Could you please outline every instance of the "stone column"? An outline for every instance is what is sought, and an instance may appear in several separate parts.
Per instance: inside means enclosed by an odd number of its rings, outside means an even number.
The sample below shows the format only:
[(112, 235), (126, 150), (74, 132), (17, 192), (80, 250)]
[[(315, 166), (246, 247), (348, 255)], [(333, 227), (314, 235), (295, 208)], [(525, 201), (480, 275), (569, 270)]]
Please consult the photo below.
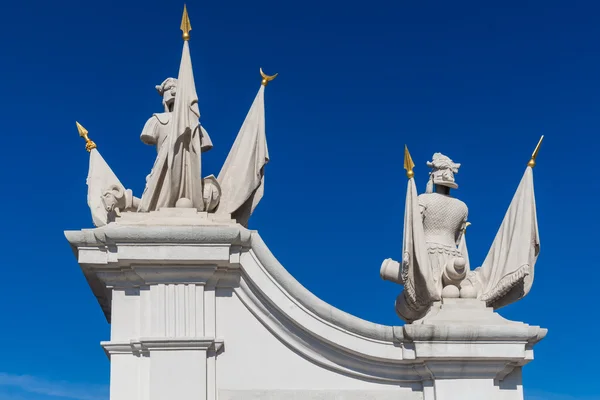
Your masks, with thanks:
[(479, 300), (469, 299), (445, 299), (433, 305), (432, 309), (424, 319), (395, 329), (395, 335), (402, 344), (407, 359), (413, 359), (423, 380), (424, 400), (523, 400), (521, 367), (533, 359), (532, 347), (546, 335), (548, 330), (518, 322), (506, 320)]
[[(131, 266), (113, 271), (99, 271), (98, 275), (112, 292), (111, 340), (101, 343), (111, 359), (111, 400), (129, 400), (135, 398), (154, 400), (173, 398), (184, 400), (206, 400), (208, 392), (215, 393), (207, 380), (207, 376), (214, 376), (215, 362), (207, 357), (215, 357), (223, 344), (215, 336), (216, 331), (206, 332), (206, 319), (214, 318), (214, 308), (205, 307), (205, 286), (217, 269), (216, 265), (184, 265), (169, 265), (165, 259), (158, 265)], [(140, 246), (140, 255), (148, 250)], [(132, 284), (138, 286), (134, 288), (125, 287)]]
[[(179, 229), (179, 236), (175, 235), (165, 241), (164, 231), (170, 229), (165, 226), (150, 226), (137, 229), (135, 237), (124, 233), (117, 224), (114, 228), (106, 227), (102, 230), (85, 230), (77, 233), (77, 252), (80, 265), (92, 289), (96, 295), (111, 325), (111, 340), (101, 343), (111, 361), (111, 377), (110, 400), (214, 400), (216, 396), (215, 380), (217, 363), (216, 359), (224, 342), (218, 339), (216, 329), (215, 289), (221, 270), (239, 269), (238, 264), (242, 230), (233, 225), (225, 226), (208, 226)], [(85, 246), (86, 234), (94, 246)]]

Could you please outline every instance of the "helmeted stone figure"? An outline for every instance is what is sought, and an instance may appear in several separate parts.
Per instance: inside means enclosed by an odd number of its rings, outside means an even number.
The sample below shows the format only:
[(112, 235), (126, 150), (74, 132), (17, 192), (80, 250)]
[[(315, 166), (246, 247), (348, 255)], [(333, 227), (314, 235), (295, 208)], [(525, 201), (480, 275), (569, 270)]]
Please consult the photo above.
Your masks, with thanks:
[(460, 246), (467, 223), (468, 209), (465, 203), (460, 200), (450, 196), (450, 189), (458, 189), (454, 176), (458, 171), (460, 164), (455, 163), (448, 157), (440, 153), (435, 153), (431, 162), (426, 163), (432, 170), (426, 193), (418, 196), (418, 202), (421, 213), (425, 238), (429, 256), (429, 263), (433, 270), (434, 276), (438, 283), (438, 291), (442, 292), (442, 285), (449, 288), (445, 290), (451, 297), (453, 292), (458, 295), (457, 281), (464, 276), (464, 268), (466, 264), (465, 256), (461, 251)]
[[(143, 128), (140, 137), (143, 143), (156, 146), (158, 154), (170, 132), (170, 126), (173, 109), (177, 92), (177, 79), (173, 78), (168, 78), (163, 81), (161, 85), (157, 85), (156, 89), (162, 98), (162, 103), (165, 111), (162, 113), (155, 113), (148, 120)], [(213, 145), (207, 131), (198, 123), (201, 134), (201, 152), (205, 152), (211, 149)]]
[(459, 297), (460, 280), (465, 277), (467, 261), (466, 246), (464, 239), (464, 231), (467, 223), (468, 209), (465, 203), (450, 196), (450, 189), (458, 188), (454, 177), (461, 165), (440, 153), (435, 153), (431, 162), (426, 163), (432, 169), (426, 192), (417, 197), (413, 179), (410, 179), (406, 202), (405, 228), (402, 266), (390, 259), (384, 261), (381, 272), (384, 279), (400, 274), (399, 280), (406, 288), (396, 301), (396, 310), (400, 316), (408, 321), (412, 321), (422, 317), (433, 301), (439, 301), (443, 297)]
[(184, 41), (184, 45), (178, 79), (168, 78), (156, 88), (163, 98), (164, 113), (154, 114), (146, 123), (141, 135), (142, 142), (156, 146), (158, 155), (147, 182), (138, 210), (143, 212), (157, 210), (163, 207), (174, 207), (178, 204), (195, 208), (201, 211), (205, 211), (201, 173), (201, 153), (212, 148), (212, 143), (208, 134), (199, 121), (200, 115), (191, 64), (188, 41)]
[(539, 252), (539, 242), (532, 171), (541, 140), (532, 157), (489, 252), (482, 265), (471, 272), (465, 236), (468, 212), (466, 204), (450, 195), (450, 189), (458, 188), (454, 177), (461, 165), (440, 153), (435, 153), (432, 161), (427, 163), (432, 170), (425, 194), (417, 195), (413, 170), (414, 164), (409, 153), (405, 149), (405, 167), (409, 180), (407, 189), (402, 257), (402, 264), (388, 258), (382, 264), (380, 273), (382, 278), (402, 284), (405, 288), (396, 301), (396, 313), (408, 323), (423, 319), (436, 303), (445, 298), (477, 299), (486, 303), (489, 307), (499, 308), (518, 300), (526, 295), (531, 288), (535, 263)]
[(191, 26), (185, 6), (181, 26), (184, 41), (179, 71), (177, 79), (170, 77), (155, 87), (161, 97), (164, 112), (153, 114), (144, 125), (141, 135), (142, 143), (156, 146), (157, 156), (150, 173), (146, 178), (146, 185), (141, 198), (135, 197), (130, 189), (125, 188), (96, 149), (96, 145), (88, 138), (86, 129), (77, 124), (80, 135), (86, 139), (86, 149), (91, 153), (88, 180), (89, 204), (95, 226), (103, 226), (121, 217), (121, 213), (148, 213), (171, 208), (193, 209), (211, 220), (228, 221), (232, 219), (245, 226), (264, 194), (264, 169), (269, 160), (265, 129), (264, 89), (268, 82), (273, 80), (277, 75), (268, 76), (260, 69), (262, 81), (256, 97), (217, 178), (213, 175), (202, 178), (202, 153), (211, 149), (213, 145), (210, 137), (200, 122), (200, 115), (189, 47)]

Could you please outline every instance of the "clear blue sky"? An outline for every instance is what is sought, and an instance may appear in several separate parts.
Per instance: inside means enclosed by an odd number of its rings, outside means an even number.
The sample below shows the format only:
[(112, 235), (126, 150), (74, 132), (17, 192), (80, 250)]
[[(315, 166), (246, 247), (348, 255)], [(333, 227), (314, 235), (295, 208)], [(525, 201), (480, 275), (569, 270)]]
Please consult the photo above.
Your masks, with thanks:
[[(547, 135), (534, 172), (542, 248), (533, 288), (527, 299), (501, 310), (502, 316), (549, 328), (548, 337), (535, 347), (535, 360), (524, 369), (526, 392), (533, 400), (600, 399), (597, 360), (600, 354), (594, 335), (600, 324), (592, 305), (597, 299), (597, 240), (599, 184), (597, 159), (600, 128), (600, 4), (592, 1), (337, 1), (267, 2), (232, 1), (188, 1), (193, 30), (190, 45), (203, 123), (216, 146), (203, 159), (203, 172), (217, 174), (259, 86), (258, 67), (281, 75), (266, 89), (267, 133), (271, 162), (266, 169), (266, 193), (251, 221), (278, 258), (301, 283), (325, 301), (362, 318), (385, 324), (400, 324), (392, 305), (401, 287), (379, 279), (379, 266), (384, 257), (400, 258), (406, 181), (402, 167), (403, 144), (410, 145), (419, 189), (424, 190), (427, 177), (426, 163), (437, 150), (462, 163), (456, 193), (470, 208), (469, 247), (472, 265), (482, 262), (540, 134)], [(162, 108), (154, 86), (177, 73), (182, 45), (179, 26), (183, 2), (146, 0), (98, 1), (4, 1), (1, 6), (0, 45), (3, 94), (0, 100), (2, 147), (0, 175), (4, 229), (0, 230), (2, 256), (0, 390), (2, 400), (106, 400), (110, 366), (98, 342), (109, 339), (109, 328), (61, 232), (92, 226), (86, 199), (87, 154), (73, 122), (82, 122), (122, 182), (140, 196), (156, 152), (138, 139), (145, 119)]]

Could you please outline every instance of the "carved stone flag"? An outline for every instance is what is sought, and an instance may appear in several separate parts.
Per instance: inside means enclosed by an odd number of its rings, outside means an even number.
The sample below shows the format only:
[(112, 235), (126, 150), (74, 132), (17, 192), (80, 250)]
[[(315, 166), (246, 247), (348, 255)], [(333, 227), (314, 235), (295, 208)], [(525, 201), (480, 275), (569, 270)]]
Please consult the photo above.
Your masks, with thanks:
[(396, 310), (406, 321), (412, 321), (422, 317), (427, 310), (432, 301), (439, 301), (442, 287), (441, 276), (436, 276), (430, 264), (416, 187), (413, 177), (408, 180), (405, 208), (401, 280), (404, 286), (404, 293), (397, 299)]
[(493, 243), (481, 267), (474, 271), (477, 283), (480, 287), (480, 299), (497, 309), (518, 300), (527, 295), (533, 282), (534, 268), (540, 248), (533, 180), (533, 172), (531, 167), (527, 167), (495, 238)]
[(103, 226), (107, 224), (108, 215), (103, 202), (102, 198), (104, 191), (111, 187), (117, 186), (125, 189), (117, 177), (101, 155), (95, 148), (90, 151), (90, 155), (88, 176), (86, 181), (88, 188), (88, 193), (87, 200), (91, 213), (94, 225), (97, 227)]
[(264, 194), (264, 168), (269, 160), (265, 128), (264, 93), (265, 86), (261, 86), (221, 170), (217, 179), (221, 187), (222, 194), (217, 212), (228, 213), (242, 225), (246, 225), (249, 218)]

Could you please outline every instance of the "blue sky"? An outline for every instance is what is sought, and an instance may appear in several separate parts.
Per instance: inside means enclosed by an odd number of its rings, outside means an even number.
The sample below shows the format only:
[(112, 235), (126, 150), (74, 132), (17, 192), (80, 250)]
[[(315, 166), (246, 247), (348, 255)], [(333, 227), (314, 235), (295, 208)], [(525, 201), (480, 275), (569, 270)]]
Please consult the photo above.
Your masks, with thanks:
[[(405, 142), (412, 151), (418, 188), (424, 190), (428, 172), (425, 163), (438, 150), (461, 163), (456, 194), (470, 209), (469, 248), (472, 265), (483, 260), (540, 134), (546, 135), (534, 174), (542, 246), (533, 288), (527, 299), (501, 310), (502, 316), (549, 328), (549, 334), (535, 349), (535, 360), (524, 369), (525, 391), (532, 400), (587, 400), (600, 398), (596, 361), (600, 354), (592, 333), (599, 328), (593, 309), (599, 282), (595, 280), (599, 184), (597, 160), (600, 126), (600, 4), (590, 1), (471, 1), (437, 2), (347, 1), (257, 2), (231, 0), (219, 2), (188, 1), (192, 27), (191, 50), (202, 120), (216, 147), (203, 157), (203, 173), (217, 173), (259, 87), (258, 67), (281, 75), (266, 89), (267, 135), (271, 161), (267, 167), (265, 195), (250, 223), (284, 265), (303, 285), (334, 306), (363, 318), (384, 324), (400, 324), (392, 305), (401, 287), (379, 279), (379, 267), (384, 257), (400, 258), (405, 182), (401, 155)], [(138, 139), (145, 119), (162, 108), (154, 86), (177, 73), (181, 51), (179, 24), (183, 3), (151, 0), (95, 1), (32, 1), (0, 4), (0, 48), (4, 95), (0, 99), (3, 146), (0, 173), (5, 229), (0, 231), (3, 283), (0, 306), (5, 328), (0, 331), (0, 400), (107, 400), (109, 364), (98, 342), (109, 338), (109, 328), (64, 238), (63, 230), (91, 227), (85, 184), (89, 157), (73, 123), (80, 120), (122, 182), (140, 196), (156, 152)]]

